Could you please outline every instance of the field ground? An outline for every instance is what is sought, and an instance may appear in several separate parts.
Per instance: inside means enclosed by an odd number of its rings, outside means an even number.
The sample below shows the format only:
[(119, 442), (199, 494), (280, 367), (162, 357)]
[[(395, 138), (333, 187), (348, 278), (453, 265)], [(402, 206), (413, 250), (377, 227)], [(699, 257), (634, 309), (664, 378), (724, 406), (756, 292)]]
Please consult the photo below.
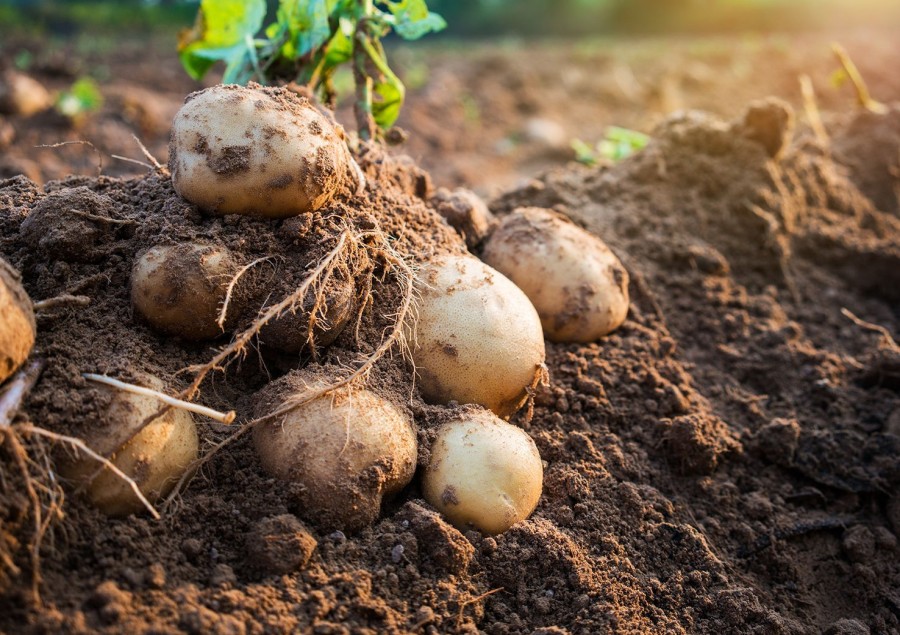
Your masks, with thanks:
[[(273, 528), (272, 518), (296, 512), (262, 471), (249, 443), (239, 442), (208, 465), (163, 522), (106, 519), (73, 494), (43, 553), (43, 608), (29, 600), (27, 504), (3, 480), (0, 491), (4, 543), (23, 573), (0, 569), (0, 630), (21, 632), (368, 633), (821, 633), (900, 633), (900, 395), (900, 286), (900, 42), (893, 33), (868, 30), (854, 33), (553, 43), (461, 43), (398, 49), (395, 54), (410, 89), (401, 124), (409, 138), (399, 149), (431, 174), (431, 186), (411, 163), (371, 154), (360, 161), (374, 187), (364, 201), (343, 201), (335, 212), (372, 216), (396, 238), (399, 251), (418, 261), (454, 242), (426, 203), (430, 187), (467, 186), (486, 197), (497, 215), (525, 205), (554, 208), (604, 238), (631, 273), (632, 310), (623, 328), (594, 345), (547, 344), (550, 384), (535, 395), (533, 418), (512, 418), (532, 435), (546, 463), (544, 497), (532, 518), (495, 539), (453, 529), (426, 506), (415, 482), (385, 509), (382, 519), (356, 536), (309, 529), (318, 546), (310, 562), (296, 572), (279, 571), (278, 550), (298, 538)], [(129, 314), (127, 280), (136, 252), (150, 244), (196, 238), (221, 240), (249, 259), (264, 248), (244, 241), (246, 235), (279, 244), (281, 234), (263, 221), (220, 222), (190, 211), (160, 173), (109, 155), (145, 160), (132, 134), (164, 163), (170, 122), (186, 93), (199, 86), (185, 77), (165, 40), (117, 45), (88, 38), (47, 51), (4, 37), (4, 58), (30, 49), (29, 73), (58, 90), (86, 72), (100, 78), (105, 105), (76, 125), (52, 112), (9, 121), (15, 135), (0, 157), (0, 179), (22, 172), (35, 181), (0, 180), (0, 250), (23, 274), (26, 288), (36, 300), (78, 288), (94, 299), (89, 309), (52, 312), (39, 320), (38, 351), (51, 361), (22, 416), (53, 429), (70, 429), (86, 371), (171, 373), (211, 356), (208, 346), (185, 347), (159, 337)], [(109, 199), (120, 225), (89, 263), (33, 247), (19, 227), (32, 208), (53, 205), (63, 214), (83, 186)], [(226, 381), (207, 386), (206, 400), (248, 414), (252, 392), (290, 364), (255, 354)], [(613, 166), (573, 164), (572, 139), (595, 143), (611, 124), (650, 133), (647, 149)], [(832, 87), (832, 40), (843, 43), (887, 113), (860, 110), (851, 86)], [(817, 139), (809, 127), (797, 78), (809, 75), (829, 140)], [(406, 406), (416, 419), (424, 447), (441, 413), (414, 397)], [(382, 392), (410, 393), (402, 359), (384, 361)], [(97, 178), (97, 153), (81, 145), (35, 148), (77, 139), (91, 141), (103, 156), (102, 177)], [(340, 362), (355, 343), (340, 338), (328, 359)], [(375, 319), (363, 336), (369, 346), (384, 326)], [(304, 237), (311, 242), (325, 214), (313, 217)]]

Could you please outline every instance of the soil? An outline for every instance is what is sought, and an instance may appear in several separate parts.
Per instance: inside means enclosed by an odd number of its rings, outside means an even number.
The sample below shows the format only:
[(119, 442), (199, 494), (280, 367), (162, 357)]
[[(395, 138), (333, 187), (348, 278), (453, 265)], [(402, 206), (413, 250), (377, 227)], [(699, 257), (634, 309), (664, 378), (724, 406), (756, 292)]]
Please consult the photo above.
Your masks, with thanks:
[[(239, 440), (213, 458), (158, 523), (144, 514), (116, 520), (102, 515), (68, 488), (63, 513), (44, 542), (40, 607), (31, 601), (28, 506), (4, 455), (0, 497), (3, 543), (21, 573), (0, 567), (0, 629), (17, 632), (366, 633), (837, 633), (900, 633), (900, 395), (900, 233), (898, 198), (900, 106), (878, 115), (833, 102), (824, 109), (830, 141), (817, 140), (786, 101), (749, 99), (786, 92), (741, 84), (752, 96), (737, 90), (706, 112), (680, 112), (657, 124), (648, 148), (613, 166), (561, 165), (492, 199), (490, 209), (499, 216), (525, 205), (553, 209), (600, 236), (622, 260), (630, 275), (631, 307), (624, 326), (595, 344), (546, 344), (550, 381), (512, 421), (532, 435), (545, 462), (544, 494), (533, 516), (494, 538), (452, 528), (422, 499), (416, 480), (384, 507), (377, 523), (354, 534), (318, 527), (262, 469), (248, 440)], [(131, 265), (142, 248), (195, 240), (220, 242), (247, 262), (268, 254), (278, 255), (277, 276), (261, 270), (258, 284), (272, 284), (273, 301), (289, 292), (335, 243), (335, 216), (360, 232), (382, 227), (401, 255), (413, 262), (466, 247), (430, 206), (431, 180), (411, 159), (389, 157), (373, 146), (357, 156), (370, 184), (361, 200), (346, 192), (329, 208), (287, 221), (206, 217), (176, 195), (162, 170), (131, 178), (80, 176), (38, 185), (20, 177), (0, 182), (0, 253), (22, 272), (25, 288), (36, 301), (65, 293), (90, 295), (88, 307), (63, 307), (38, 315), (37, 354), (49, 363), (17, 420), (73, 434), (102, 406), (102, 391), (85, 384), (81, 372), (103, 372), (128, 379), (139, 371), (166, 377), (175, 392), (189, 381), (179, 370), (207, 360), (224, 341), (194, 345), (157, 335), (131, 313), (127, 296)], [(201, 402), (248, 416), (256, 391), (309, 359), (279, 356), (262, 347), (203, 384)], [(401, 281), (376, 257), (373, 301), (358, 337), (347, 331), (321, 353), (323, 361), (351, 367), (377, 345), (397, 305)], [(467, 406), (426, 406), (412, 388), (406, 362), (398, 354), (377, 364), (368, 385), (398, 401), (419, 426), (420, 471), (437, 424)], [(470, 182), (462, 171), (436, 183), (495, 189), (490, 180), (519, 181), (530, 165), (527, 152)], [(44, 233), (19, 230), (37, 209), (66, 217), (77, 202), (93, 211)], [(871, 39), (866, 46), (882, 54), (856, 59), (870, 76), (898, 54), (896, 41)], [(900, 100), (896, 74), (882, 74), (877, 83), (882, 101)], [(485, 96), (503, 117), (502, 95), (515, 100), (521, 93), (506, 88)], [(429, 159), (466, 166), (465, 147)], [(799, 70), (789, 66), (768, 80), (793, 86)], [(203, 425), (206, 448), (228, 430)], [(725, 65), (759, 58), (722, 53)], [(88, 249), (70, 251), (75, 231)], [(453, 131), (453, 117), (431, 120)]]

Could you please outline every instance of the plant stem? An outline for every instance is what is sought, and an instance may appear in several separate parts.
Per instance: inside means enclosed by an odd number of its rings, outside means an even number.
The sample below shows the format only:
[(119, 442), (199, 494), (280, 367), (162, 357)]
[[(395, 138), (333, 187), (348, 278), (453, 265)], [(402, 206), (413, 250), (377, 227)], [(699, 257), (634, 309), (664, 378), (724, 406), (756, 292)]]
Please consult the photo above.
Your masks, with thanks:
[(353, 54), (353, 71), (356, 89), (356, 98), (354, 109), (359, 137), (363, 140), (371, 140), (375, 134), (375, 124), (372, 112), (372, 80), (366, 71), (367, 62), (368, 58), (365, 45), (369, 38), (369, 18), (373, 12), (373, 0), (358, 0), (360, 9), (360, 16), (357, 22), (354, 36), (355, 42)]
[(883, 104), (873, 99), (865, 82), (860, 72), (844, 48), (836, 42), (832, 44), (832, 50), (847, 76), (851, 81), (856, 91), (858, 104), (862, 107), (878, 114), (883, 114), (887, 112), (887, 107)]

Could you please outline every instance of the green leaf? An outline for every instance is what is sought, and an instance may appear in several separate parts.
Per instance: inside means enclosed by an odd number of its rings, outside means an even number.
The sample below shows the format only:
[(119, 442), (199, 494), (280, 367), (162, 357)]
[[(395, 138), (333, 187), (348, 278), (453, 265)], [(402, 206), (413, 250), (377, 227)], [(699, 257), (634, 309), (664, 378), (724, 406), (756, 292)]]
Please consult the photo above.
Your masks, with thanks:
[(373, 92), (377, 98), (373, 99), (372, 112), (374, 120), (381, 128), (386, 129), (391, 127), (397, 119), (405, 97), (405, 88), (402, 83), (395, 75), (373, 85)]
[(277, 14), (278, 24), (286, 28), (290, 36), (282, 53), (289, 59), (303, 56), (318, 48), (328, 41), (332, 34), (329, 22), (329, 5), (335, 4), (326, 0), (281, 0)]
[(446, 21), (439, 15), (428, 10), (425, 0), (387, 0), (385, 3), (394, 18), (392, 26), (399, 36), (407, 40), (415, 40), (431, 32), (436, 32), (446, 28)]
[(619, 161), (627, 157), (646, 146), (650, 139), (648, 136), (636, 131), (616, 126), (611, 126), (607, 128), (605, 138), (599, 142), (597, 147), (600, 155), (609, 159), (615, 162)]
[(575, 153), (576, 157), (576, 161), (585, 165), (592, 166), (596, 165), (597, 161), (594, 149), (588, 144), (581, 140), (576, 138), (571, 141), (571, 146)]
[[(233, 66), (248, 62), (246, 41), (260, 31), (266, 12), (266, 0), (201, 0), (201, 4), (194, 27), (181, 33), (179, 37), (179, 56), (188, 74), (195, 79), (201, 79), (217, 60), (222, 60)], [(232, 72), (231, 77), (238, 76), (237, 72)]]
[(352, 22), (344, 18), (340, 18), (339, 27), (332, 38), (327, 44), (325, 64), (326, 68), (333, 68), (351, 60), (354, 50), (352, 37), (354, 28)]
[(360, 43), (364, 48), (370, 60), (378, 71), (380, 76), (375, 79), (373, 87), (372, 114), (375, 121), (380, 127), (385, 129), (390, 128), (397, 119), (405, 97), (405, 88), (402, 82), (388, 66), (384, 51), (379, 42), (363, 38)]
[(65, 116), (73, 118), (79, 115), (99, 109), (103, 102), (102, 95), (96, 82), (89, 77), (82, 77), (75, 81), (69, 89), (61, 93), (56, 102), (56, 109)]

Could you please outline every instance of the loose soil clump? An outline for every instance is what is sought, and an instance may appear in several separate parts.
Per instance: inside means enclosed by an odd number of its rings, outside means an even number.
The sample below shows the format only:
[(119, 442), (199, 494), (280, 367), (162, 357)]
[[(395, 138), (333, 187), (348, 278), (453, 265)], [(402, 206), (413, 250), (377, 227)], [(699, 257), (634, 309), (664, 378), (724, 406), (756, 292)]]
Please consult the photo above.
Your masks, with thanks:
[[(624, 326), (595, 344), (546, 344), (550, 382), (535, 393), (533, 408), (512, 418), (533, 437), (545, 463), (543, 495), (534, 516), (495, 538), (456, 530), (423, 501), (416, 481), (385, 507), (376, 523), (354, 535), (322, 531), (296, 519), (304, 511), (263, 471), (246, 436), (216, 454), (157, 522), (140, 515), (118, 520), (103, 517), (70, 491), (63, 518), (44, 542), (42, 609), (29, 600), (28, 512), (12, 476), (0, 482), (3, 547), (21, 573), (0, 566), (0, 628), (31, 631), (408, 633), (789, 632), (888, 632), (900, 628), (898, 533), (900, 529), (900, 354), (892, 336), (900, 327), (900, 223), (881, 182), (850, 159), (863, 153), (837, 141), (824, 148), (802, 129), (793, 139), (789, 106), (770, 100), (756, 103), (731, 123), (691, 111), (664, 121), (645, 150), (612, 167), (555, 170), (493, 201), (491, 211), (500, 216), (522, 206), (551, 208), (600, 236), (621, 259), (631, 278), (631, 306)], [(139, 179), (73, 178), (38, 187), (23, 177), (0, 182), (0, 250), (23, 275), (24, 286), (35, 301), (65, 294), (88, 295), (92, 304), (38, 313), (37, 354), (49, 363), (18, 419), (74, 435), (96, 415), (104, 393), (86, 384), (80, 373), (101, 372), (127, 379), (143, 371), (167, 379), (171, 393), (185, 388), (192, 376), (178, 371), (205, 363), (228, 339), (202, 345), (159, 336), (130, 314), (129, 273), (140, 249), (197, 240), (222, 244), (248, 263), (264, 257), (247, 283), (270, 291), (269, 306), (292, 292), (347, 228), (363, 236), (380, 229), (398, 255), (414, 266), (440, 253), (462, 253), (466, 245), (428, 204), (431, 180), (413, 165), (368, 147), (357, 157), (370, 184), (361, 200), (344, 191), (333, 205), (286, 221), (204, 216), (176, 195), (160, 170)], [(320, 361), (351, 369), (380, 345), (402, 298), (402, 282), (377, 249), (353, 277), (364, 280), (358, 320), (319, 353)], [(285, 356), (259, 345), (201, 384), (200, 401), (248, 417), (259, 388), (309, 361), (311, 352)], [(420, 400), (402, 355), (383, 357), (369, 375), (369, 386), (398, 400), (419, 426), (419, 470), (425, 465), (436, 427), (465, 408), (429, 406)], [(50, 246), (34, 248), (24, 227), (36, 210), (70, 215), (76, 198), (91, 209), (58, 231), (108, 232), (87, 262)], [(896, 108), (871, 125), (855, 114), (841, 130), (892, 128), (900, 114)], [(896, 136), (872, 134), (870, 153), (897, 157)], [(230, 433), (221, 427), (205, 426), (207, 448)]]

